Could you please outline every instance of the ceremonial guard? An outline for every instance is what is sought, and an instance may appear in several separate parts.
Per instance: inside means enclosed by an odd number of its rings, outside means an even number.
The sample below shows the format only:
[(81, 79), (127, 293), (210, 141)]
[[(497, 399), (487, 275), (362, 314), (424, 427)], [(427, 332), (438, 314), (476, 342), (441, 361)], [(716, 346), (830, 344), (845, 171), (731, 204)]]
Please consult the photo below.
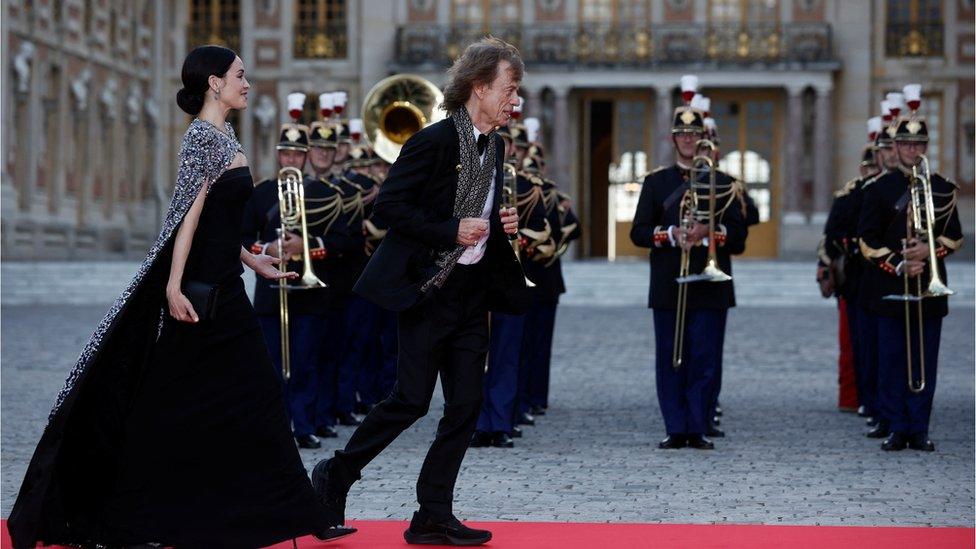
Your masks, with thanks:
[[(320, 396), (317, 389), (320, 376), (318, 358), (323, 322), (321, 313), (327, 299), (326, 291), (318, 288), (286, 292), (287, 308), (283, 308), (278, 282), (258, 277), (255, 282), (254, 305), (271, 356), (279, 372), (287, 367), (289, 374), (285, 382), (285, 394), (296, 440), (300, 448), (319, 448), (320, 442), (316, 435), (315, 407)], [(304, 261), (310, 261), (313, 272), (322, 275), (326, 250), (322, 240), (310, 234), (303, 235), (300, 221), (290, 212), (283, 224), (281, 212), (282, 205), (295, 204), (296, 196), (286, 197), (290, 190), (286, 188), (289, 170), (300, 175), (305, 165), (309, 147), (309, 130), (303, 125), (289, 123), (282, 125), (277, 148), (279, 176), (258, 183), (245, 208), (242, 224), (242, 244), (252, 252), (288, 258), (288, 270), (299, 272), (304, 271)], [(304, 99), (304, 94), (292, 94), (289, 98), (290, 107), (298, 105), (299, 112)], [(303, 256), (306, 243), (310, 256)], [(295, 281), (288, 284), (298, 286), (302, 281)], [(329, 436), (328, 431), (322, 430), (319, 434)], [(282, 353), (283, 345), (287, 353)]]
[(352, 159), (351, 153), (356, 150), (357, 156), (362, 156), (363, 150), (353, 147), (352, 124), (357, 123), (357, 141), (362, 131), (362, 121), (339, 119), (335, 126), (338, 142), (335, 163), (332, 168), (331, 181), (343, 195), (341, 229), (355, 241), (348, 254), (334, 265), (335, 275), (339, 281), (333, 292), (337, 309), (341, 311), (341, 340), (337, 348), (339, 359), (336, 410), (337, 419), (340, 425), (353, 426), (359, 425), (360, 421), (354, 414), (357, 403), (357, 381), (361, 367), (366, 357), (366, 346), (369, 335), (365, 332), (370, 306), (366, 300), (353, 293), (352, 289), (368, 260), (365, 249), (366, 244), (363, 226), (367, 196), (372, 202), (377, 193), (372, 180), (353, 171), (350, 165), (350, 160), (359, 165), (359, 159)]
[(717, 366), (719, 336), (725, 311), (734, 305), (730, 255), (744, 251), (747, 228), (739, 207), (729, 207), (736, 202), (732, 179), (717, 172), (706, 150), (711, 144), (703, 141), (704, 113), (687, 105), (694, 95), (693, 77), (682, 77), (682, 95), (687, 104), (675, 110), (671, 133), (678, 159), (675, 165), (655, 170), (645, 178), (632, 227), (631, 238), (635, 245), (650, 248), (651, 275), (649, 305), (653, 310), (656, 347), (656, 380), (658, 397), (668, 435), (658, 446), (664, 449), (688, 447), (711, 450), (715, 446), (706, 436), (709, 427), (710, 401)]
[(963, 238), (956, 203), (957, 186), (930, 170), (927, 158), (928, 128), (925, 120), (917, 114), (921, 99), (920, 85), (908, 85), (903, 92), (911, 114), (897, 119), (893, 140), (899, 166), (879, 177), (866, 191), (858, 228), (862, 253), (876, 270), (877, 291), (870, 306), (877, 315), (879, 366), (878, 406), (881, 419), (890, 428), (890, 435), (882, 444), (882, 450), (896, 451), (908, 448), (932, 452), (935, 448), (927, 435), (936, 381), (942, 319), (947, 313), (947, 297), (953, 292), (948, 288), (944, 258), (961, 247)]
[(526, 335), (522, 347), (523, 373), (520, 385), (519, 410), (522, 421), (534, 421), (534, 416), (544, 415), (549, 403), (549, 394), (552, 348), (556, 314), (559, 298), (566, 290), (561, 267), (561, 258), (568, 250), (571, 242), (581, 236), (581, 226), (573, 210), (570, 196), (560, 190), (554, 181), (545, 176), (545, 154), (539, 139), (540, 125), (537, 119), (529, 118), (526, 122), (526, 137), (530, 144), (523, 167), (526, 179), (536, 187), (541, 183), (541, 198), (546, 217), (549, 241), (538, 241), (539, 235), (524, 234), (528, 238), (536, 236), (537, 240), (527, 265), (527, 274), (537, 285), (531, 289), (532, 303), (526, 316)]
[[(484, 384), (484, 394), (476, 430), (472, 437), (471, 446), (509, 448), (513, 447), (512, 434), (522, 434), (517, 425), (517, 401), (521, 371), (525, 367), (522, 352), (524, 338), (528, 337), (525, 314), (493, 313), (491, 318), (490, 341), (487, 369)], [(503, 202), (515, 205), (519, 212), (519, 252), (524, 271), (528, 270), (527, 262), (539, 244), (551, 243), (542, 196), (541, 179), (534, 184), (515, 168), (515, 145), (509, 127), (501, 127), (498, 131), (505, 145), (504, 187), (502, 191)]]
[(882, 128), (875, 138), (875, 152), (879, 173), (873, 177), (867, 179), (852, 194), (851, 207), (855, 225), (854, 234), (861, 264), (860, 282), (857, 292), (857, 315), (860, 344), (856, 348), (859, 354), (857, 362), (863, 378), (858, 414), (867, 417), (867, 424), (873, 428), (865, 432), (868, 438), (885, 438), (890, 434), (888, 423), (881, 420), (879, 397), (879, 371), (878, 320), (873, 303), (879, 297), (879, 270), (872, 267), (870, 258), (863, 256), (860, 244), (859, 221), (863, 211), (866, 193), (873, 184), (889, 172), (898, 170), (899, 162), (893, 143), (900, 111), (905, 107), (902, 93), (891, 93), (881, 102)]
[(824, 297), (837, 296), (839, 309), (838, 407), (841, 411), (854, 412), (862, 405), (866, 411), (872, 409), (862, 357), (863, 339), (860, 335), (861, 322), (858, 295), (863, 267), (856, 235), (861, 190), (865, 182), (879, 173), (876, 162), (874, 141), (881, 128), (881, 119), (877, 117), (868, 121), (868, 144), (863, 147), (858, 177), (847, 182), (835, 194), (824, 229), (824, 234), (818, 249), (818, 280)]
[[(316, 421), (318, 429), (325, 433), (333, 432), (336, 421), (343, 425), (355, 425), (359, 422), (352, 413), (355, 387), (354, 377), (344, 377), (342, 370), (345, 341), (345, 315), (356, 273), (349, 266), (358, 262), (363, 253), (364, 239), (360, 228), (354, 224), (346, 210), (347, 199), (351, 194), (351, 190), (343, 186), (335, 175), (339, 146), (343, 138), (341, 134), (342, 124), (332, 122), (332, 114), (340, 109), (339, 104), (345, 102), (340, 92), (319, 95), (323, 121), (313, 123), (311, 166), (313, 172), (306, 182), (306, 187), (313, 189), (314, 201), (309, 207), (309, 225), (324, 238), (329, 252), (323, 263), (329, 298), (324, 310), (325, 324), (320, 336), (322, 352), (320, 358), (319, 402), (316, 408)], [(333, 106), (331, 110), (327, 108), (329, 96)]]
[[(367, 413), (379, 402), (386, 398), (391, 392), (395, 381), (397, 352), (396, 313), (376, 306), (374, 312), (374, 317), (369, 331), (371, 343), (367, 347), (367, 360), (361, 368), (357, 383), (357, 392), (360, 398), (358, 411), (363, 414)], [(385, 237), (389, 227), (375, 212), (371, 199), (365, 206), (365, 218), (363, 222), (366, 255), (370, 257)], [(364, 147), (365, 159), (362, 163), (365, 168), (353, 168), (358, 174), (367, 175), (373, 182), (373, 197), (377, 194), (385, 178), (389, 165), (370, 148)]]

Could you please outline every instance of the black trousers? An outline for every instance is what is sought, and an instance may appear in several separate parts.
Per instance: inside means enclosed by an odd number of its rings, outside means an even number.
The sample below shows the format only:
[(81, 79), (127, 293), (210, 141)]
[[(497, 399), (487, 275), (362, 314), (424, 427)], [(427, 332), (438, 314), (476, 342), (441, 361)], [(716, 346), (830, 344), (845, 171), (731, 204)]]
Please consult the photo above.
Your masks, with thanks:
[(421, 470), (417, 484), (418, 501), (422, 510), (437, 518), (451, 517), (455, 481), (479, 415), (489, 338), (486, 292), (487, 277), (483, 261), (475, 266), (457, 265), (441, 289), (416, 306), (398, 315), (398, 348), (397, 377), (393, 393), (373, 409), (351, 437), (344, 450), (336, 452), (337, 459), (356, 479), (364, 467), (411, 425), (427, 413), (439, 374), (445, 401), (444, 413)]

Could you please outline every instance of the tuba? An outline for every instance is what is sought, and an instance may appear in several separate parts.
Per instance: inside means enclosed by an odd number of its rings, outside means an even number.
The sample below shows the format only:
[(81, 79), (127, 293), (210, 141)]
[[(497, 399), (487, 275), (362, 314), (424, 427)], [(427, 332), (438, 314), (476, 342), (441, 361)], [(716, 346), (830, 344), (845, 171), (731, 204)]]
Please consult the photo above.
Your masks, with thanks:
[[(903, 269), (904, 293), (884, 296), (884, 300), (904, 302), (904, 310), (907, 364), (907, 377), (909, 390), (914, 393), (921, 393), (926, 385), (925, 372), (923, 318), (923, 309), (922, 302), (924, 298), (949, 296), (954, 293), (942, 280), (938, 268), (935, 243), (935, 210), (931, 186), (929, 162), (925, 155), (920, 155), (918, 164), (912, 167), (912, 173), (909, 181), (910, 211), (906, 218), (906, 238), (902, 240), (902, 248), (907, 248), (909, 241), (918, 239), (926, 242), (928, 251), (928, 265), (930, 277), (927, 287), (923, 293), (921, 276), (909, 277), (907, 269)], [(917, 381), (914, 375), (911, 329), (911, 303), (915, 303), (916, 315), (918, 324), (919, 374)], [(915, 285), (914, 293), (911, 288), (910, 279), (914, 279)]]
[(281, 348), (282, 377), (287, 381), (290, 376), (290, 353), (288, 291), (321, 288), (328, 286), (314, 274), (311, 266), (305, 206), (303, 178), (301, 170), (293, 167), (285, 167), (278, 171), (277, 184), (281, 225), (276, 229), (279, 266), (280, 272), (286, 272), (289, 258), (284, 256), (284, 234), (289, 231), (300, 230), (299, 236), (303, 242), (301, 260), (304, 266), (302, 275), (297, 284), (289, 284), (286, 279), (281, 279), (275, 287), (279, 290), (279, 321)]
[(403, 145), (415, 133), (427, 126), (442, 119), (446, 116), (445, 112), (437, 107), (443, 102), (443, 95), (439, 88), (429, 81), (419, 76), (407, 74), (398, 74), (386, 78), (377, 83), (367, 94), (364, 100), (362, 115), (365, 139), (379, 157), (391, 164), (395, 162)]

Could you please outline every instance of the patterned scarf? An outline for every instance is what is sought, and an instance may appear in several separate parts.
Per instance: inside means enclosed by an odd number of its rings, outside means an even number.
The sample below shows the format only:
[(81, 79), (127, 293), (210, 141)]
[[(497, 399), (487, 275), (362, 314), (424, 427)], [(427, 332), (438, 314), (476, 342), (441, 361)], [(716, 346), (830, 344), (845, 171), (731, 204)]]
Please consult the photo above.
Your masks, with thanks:
[[(465, 107), (454, 112), (451, 116), (455, 124), (460, 144), (459, 161), (459, 172), (453, 214), (460, 219), (481, 216), (491, 186), (495, 168), (496, 148), (493, 131), (488, 134), (488, 141), (483, 162), (481, 161), (474, 135), (473, 123)], [(433, 287), (441, 288), (467, 247), (459, 244), (453, 248), (440, 253), (436, 261), (438, 271), (436, 275), (422, 285), (421, 290), (426, 293)]]

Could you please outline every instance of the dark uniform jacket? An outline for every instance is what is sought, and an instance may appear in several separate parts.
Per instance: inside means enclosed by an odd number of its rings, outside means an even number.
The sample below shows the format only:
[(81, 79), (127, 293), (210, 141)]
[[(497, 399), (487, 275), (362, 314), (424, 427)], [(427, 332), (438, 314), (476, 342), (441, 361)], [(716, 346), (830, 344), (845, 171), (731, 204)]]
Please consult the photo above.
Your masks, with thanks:
[(850, 180), (835, 195), (825, 226), (821, 253), (821, 263), (827, 266), (832, 266), (839, 269), (836, 292), (848, 302), (856, 302), (860, 293), (862, 276), (865, 265), (861, 257), (857, 236), (857, 228), (863, 192), (864, 183), (875, 176)]
[[(553, 182), (547, 179), (542, 179), (542, 185), (543, 203), (544, 213), (552, 232), (553, 246), (557, 253), (573, 240), (579, 238), (581, 231), (580, 223), (572, 210), (563, 208), (560, 203), (566, 196), (561, 193)], [(531, 262), (529, 278), (538, 285), (532, 291), (534, 301), (553, 302), (558, 301), (560, 295), (566, 292), (560, 257), (550, 258)]]
[[(651, 276), (649, 298), (649, 308), (675, 309), (677, 305), (677, 279), (680, 269), (681, 249), (677, 242), (672, 245), (668, 235), (669, 226), (680, 227), (681, 198), (688, 186), (688, 172), (676, 164), (653, 172), (645, 178), (639, 199), (630, 236), (635, 245), (650, 248)], [(716, 200), (716, 242), (719, 268), (727, 274), (732, 275), (730, 255), (744, 252), (748, 229), (740, 209), (733, 193)], [(687, 308), (692, 309), (724, 309), (735, 305), (733, 281), (722, 282), (694, 282), (688, 287)], [(702, 271), (707, 261), (707, 246), (702, 245), (691, 248), (689, 273), (696, 274)], [(728, 193), (734, 180), (719, 171), (716, 176), (717, 194)], [(699, 208), (707, 209), (707, 192), (699, 191)]]
[[(904, 312), (904, 302), (883, 300), (885, 295), (900, 295), (904, 293), (904, 277), (895, 271), (902, 260), (902, 240), (906, 238), (906, 220), (909, 210), (909, 175), (900, 168), (887, 172), (868, 186), (864, 196), (858, 226), (862, 254), (869, 261), (877, 290), (871, 296), (868, 307), (877, 314), (884, 316), (902, 316)], [(932, 174), (931, 179), (935, 222), (933, 228), (938, 270), (944, 283), (948, 284), (944, 258), (961, 247), (963, 239), (960, 222), (956, 208), (956, 186), (937, 174)], [(928, 316), (945, 316), (947, 312), (947, 297), (923, 299), (923, 315)], [(910, 279), (910, 291), (917, 295), (916, 280), (920, 280), (923, 292), (928, 285), (931, 275), (926, 257), (926, 269), (918, 279)]]
[(347, 300), (351, 295), (353, 288), (368, 260), (365, 249), (365, 236), (362, 229), (366, 211), (363, 201), (364, 190), (358, 177), (354, 172), (346, 172), (339, 176), (332, 178), (331, 182), (339, 189), (342, 195), (342, 213), (334, 228), (348, 240), (341, 256), (328, 263), (329, 276), (334, 281), (332, 291), (337, 302)]
[[(404, 311), (423, 299), (422, 285), (438, 273), (436, 262), (439, 253), (455, 246), (460, 220), (453, 215), (459, 170), (459, 147), (457, 131), (453, 119), (447, 118), (418, 131), (405, 144), (382, 186), (373, 212), (389, 224), (390, 230), (370, 259), (355, 287), (356, 292), (384, 308), (395, 311)], [(528, 296), (519, 264), (501, 224), (500, 212), (504, 146), (501, 137), (496, 135), (495, 181), (489, 233), (485, 254), (481, 261), (488, 264), (488, 306), (491, 311), (517, 314), (525, 311), (528, 305)]]
[[(258, 183), (245, 209), (242, 225), (242, 245), (252, 251), (258, 251), (257, 247), (277, 240), (277, 229), (281, 226), (277, 182), (274, 178)], [(329, 279), (328, 264), (347, 253), (355, 244), (344, 231), (336, 227), (342, 224), (338, 218), (329, 228), (327, 223), (317, 223), (323, 214), (309, 213), (306, 218), (309, 225), (309, 251), (313, 255), (312, 269), (316, 276), (327, 284), (332, 285), (334, 281)], [(289, 312), (295, 314), (321, 314), (332, 302), (329, 290), (324, 289), (289, 291)], [(271, 287), (279, 282), (258, 277), (255, 284), (254, 308), (258, 315), (278, 315), (279, 290)], [(336, 191), (318, 180), (306, 176), (303, 183), (305, 187), (306, 206), (310, 211), (333, 203)], [(288, 261), (288, 269), (301, 274), (305, 265), (299, 261)]]

